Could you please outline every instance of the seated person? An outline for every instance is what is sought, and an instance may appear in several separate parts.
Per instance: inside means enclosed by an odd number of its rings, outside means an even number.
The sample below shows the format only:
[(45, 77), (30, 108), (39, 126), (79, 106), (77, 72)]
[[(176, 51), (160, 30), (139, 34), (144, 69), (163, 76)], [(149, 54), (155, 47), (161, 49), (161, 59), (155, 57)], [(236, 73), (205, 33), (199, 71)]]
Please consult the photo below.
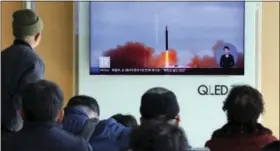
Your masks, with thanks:
[[(91, 136), (89, 136), (89, 141), (94, 151), (123, 151), (129, 149), (129, 141), (130, 129), (118, 123), (114, 119), (110, 118), (105, 120), (100, 120), (93, 131)], [(96, 100), (89, 96), (82, 95), (78, 95), (71, 98), (68, 103), (65, 109), (64, 108), (65, 114), (63, 121), (62, 121), (64, 129), (76, 135), (80, 135), (88, 120), (95, 119), (99, 119), (100, 111), (99, 106)]]
[[(145, 127), (157, 129), (159, 125), (166, 124), (167, 124), (178, 127), (179, 125), (179, 116), (180, 108), (177, 99), (176, 95), (171, 91), (165, 88), (161, 87), (155, 87), (150, 89), (143, 94), (141, 98), (140, 111), (141, 116), (140, 121), (140, 127), (136, 128), (136, 129)], [(185, 148), (190, 148), (186, 139), (184, 144), (186, 144)], [(184, 133), (182, 129), (181, 128), (181, 132)]]
[(117, 122), (125, 126), (130, 128), (134, 128), (138, 126), (137, 121), (133, 115), (127, 115), (117, 114), (111, 117), (111, 118), (115, 119)]
[(151, 126), (148, 127), (143, 125), (132, 131), (131, 138), (130, 146), (132, 151), (187, 151), (187, 146), (188, 146), (185, 135), (182, 132), (177, 126), (171, 125), (167, 123), (162, 123), (164, 124), (159, 124), (157, 127)]
[(261, 147), (276, 140), (277, 140), (272, 134), (271, 130), (267, 129), (257, 122), (258, 119), (261, 113), (263, 113), (264, 107), (264, 103), (262, 95), (258, 90), (246, 85), (242, 85), (233, 87), (229, 93), (224, 103), (223, 109), (226, 113), (228, 121), (223, 127), (217, 130), (212, 134), (212, 138), (206, 143), (206, 147), (207, 147), (212, 151), (259, 151)]
[(262, 147), (261, 151), (280, 151), (280, 141), (275, 141), (271, 143), (266, 145), (267, 146)]
[(168, 123), (172, 125), (177, 125), (179, 112), (180, 112), (180, 108), (177, 99), (176, 95), (171, 91), (165, 88), (160, 87), (156, 87), (150, 89), (143, 94), (141, 98), (140, 111), (141, 117), (140, 119), (141, 125), (155, 125), (163, 123)]
[(45, 80), (40, 80), (40, 81), (26, 85), (23, 90), (21, 94), (22, 98), (22, 114), (24, 122), (23, 129), (7, 138), (2, 142), (2, 151), (92, 151), (91, 146), (83, 139), (63, 130), (60, 124), (59, 124), (62, 119), (64, 114), (63, 109), (63, 94), (61, 90), (55, 83)]

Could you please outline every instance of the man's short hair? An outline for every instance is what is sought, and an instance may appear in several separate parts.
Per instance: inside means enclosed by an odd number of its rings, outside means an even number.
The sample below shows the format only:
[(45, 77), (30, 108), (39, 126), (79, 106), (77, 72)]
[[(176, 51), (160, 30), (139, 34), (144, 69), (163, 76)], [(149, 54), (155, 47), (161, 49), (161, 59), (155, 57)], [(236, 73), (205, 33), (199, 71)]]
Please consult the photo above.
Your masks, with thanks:
[(83, 106), (87, 107), (94, 112), (96, 112), (99, 117), (100, 113), (100, 109), (97, 100), (92, 97), (85, 95), (77, 95), (73, 97), (69, 100), (69, 101), (67, 105), (67, 107), (70, 107)]
[(148, 119), (151, 118), (155, 118), (160, 116), (164, 116), (171, 119), (176, 117), (179, 113), (180, 109), (177, 100), (176, 96), (172, 91), (162, 87), (154, 87), (145, 92), (142, 96), (141, 100), (140, 111), (142, 118)]
[(225, 51), (225, 49), (229, 50), (230, 48), (228, 46), (224, 46), (223, 50), (224, 49)]
[(23, 89), (21, 93), (22, 101), (22, 110), (24, 114), (24, 120), (29, 121), (54, 121), (57, 117), (59, 113), (63, 106), (63, 100), (64, 100), (62, 91), (61, 90), (58, 85), (53, 82), (45, 80), (39, 80), (39, 81), (32, 83), (26, 85)]
[(261, 113), (263, 113), (264, 107), (264, 103), (262, 95), (258, 90), (248, 85), (237, 85), (239, 86), (234, 86), (229, 93), (225, 101), (224, 102), (223, 109), (227, 114), (228, 120), (232, 122), (235, 122), (241, 124), (246, 124), (258, 122), (257, 121)]
[(115, 119), (117, 122), (125, 126), (130, 128), (134, 128), (138, 126), (136, 118), (132, 115), (128, 115), (116, 114), (115, 116), (114, 114), (111, 118)]
[(155, 127), (156, 126), (149, 126), (151, 127), (144, 126), (140, 126), (132, 131), (131, 136), (130, 146), (133, 151), (183, 151), (187, 150), (188, 146), (188, 142), (186, 137), (184, 133), (181, 129), (176, 126), (174, 126), (164, 123), (166, 124), (159, 125)]

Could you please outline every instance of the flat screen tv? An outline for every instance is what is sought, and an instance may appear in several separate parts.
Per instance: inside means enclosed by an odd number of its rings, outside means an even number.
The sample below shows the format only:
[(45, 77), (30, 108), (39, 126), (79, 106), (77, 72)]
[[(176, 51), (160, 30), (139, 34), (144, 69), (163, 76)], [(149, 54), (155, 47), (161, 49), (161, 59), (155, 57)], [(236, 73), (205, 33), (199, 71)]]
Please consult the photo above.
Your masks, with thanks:
[(95, 75), (244, 75), (244, 38), (245, 2), (143, 2), (99, 2), (90, 2), (90, 74)]

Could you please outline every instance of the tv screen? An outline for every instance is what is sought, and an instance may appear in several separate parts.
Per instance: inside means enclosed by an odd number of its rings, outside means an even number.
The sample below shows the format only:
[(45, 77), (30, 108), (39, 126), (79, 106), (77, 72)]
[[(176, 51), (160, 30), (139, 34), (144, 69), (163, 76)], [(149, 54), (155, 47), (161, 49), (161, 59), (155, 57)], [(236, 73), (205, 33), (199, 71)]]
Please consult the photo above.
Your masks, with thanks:
[(245, 2), (143, 2), (100, 2), (91, 2), (90, 9), (90, 74), (95, 75), (195, 75), (244, 75), (244, 38)]

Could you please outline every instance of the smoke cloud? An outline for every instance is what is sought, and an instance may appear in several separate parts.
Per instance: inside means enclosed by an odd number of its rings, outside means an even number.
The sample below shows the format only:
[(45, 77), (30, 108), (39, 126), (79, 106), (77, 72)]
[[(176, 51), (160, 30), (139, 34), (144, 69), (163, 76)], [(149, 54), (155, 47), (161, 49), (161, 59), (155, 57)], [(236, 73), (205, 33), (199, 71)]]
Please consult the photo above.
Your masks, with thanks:
[[(168, 60), (170, 66), (177, 65), (178, 61), (177, 53), (175, 49), (171, 49), (167, 51), (163, 50), (158, 56), (153, 53), (155, 52), (154, 48), (150, 47), (138, 42), (129, 42), (124, 45), (105, 51), (103, 55), (110, 57), (111, 65), (112, 68), (161, 68), (165, 67), (166, 60)], [(216, 61), (214, 55), (221, 44), (225, 43), (221, 40), (218, 40), (212, 47), (213, 56), (207, 56), (200, 57), (196, 55), (192, 58), (190, 63), (185, 65), (185, 67), (190, 68), (216, 68), (219, 66)], [(236, 65), (237, 68), (244, 68), (244, 58), (242, 53), (238, 53), (238, 61)]]

